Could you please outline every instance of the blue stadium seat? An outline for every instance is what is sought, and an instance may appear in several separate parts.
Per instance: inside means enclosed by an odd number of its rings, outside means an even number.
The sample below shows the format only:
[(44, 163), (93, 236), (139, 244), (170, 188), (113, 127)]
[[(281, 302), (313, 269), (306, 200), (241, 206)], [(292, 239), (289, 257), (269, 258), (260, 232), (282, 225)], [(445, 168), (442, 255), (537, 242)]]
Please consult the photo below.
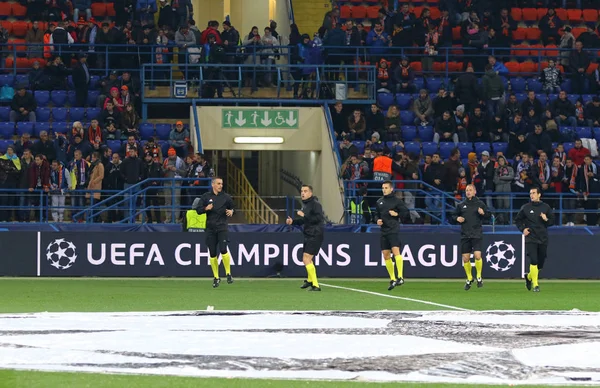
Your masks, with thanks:
[(401, 93), (395, 95), (396, 101), (400, 109), (409, 109), (410, 106), (412, 102), (412, 95), (408, 94)]
[(67, 92), (63, 90), (53, 90), (50, 96), (50, 98), (54, 107), (63, 107), (66, 105), (67, 99)]
[(50, 121), (51, 109), (46, 107), (38, 107), (36, 110), (36, 121), (45, 122)]
[(593, 128), (593, 134), (595, 140), (600, 141), (600, 128), (596, 127)]
[(517, 78), (511, 78), (511, 82), (512, 90), (515, 93), (524, 93), (526, 89), (526, 83), (525, 79), (519, 77)]
[(427, 78), (427, 88), (429, 92), (433, 93), (437, 93), (444, 80), (445, 79), (440, 78), (430, 77), (431, 78)]
[(60, 122), (56, 121), (52, 123), (52, 131), (55, 133), (68, 133), (72, 128), (69, 124), (68, 122), (63, 122), (65, 121)]
[(400, 114), (401, 124), (404, 125), (414, 125), (414, 115), (412, 111), (401, 111)]
[(34, 129), (34, 133), (33, 136), (39, 139), (39, 135), (41, 131), (45, 131), (48, 133), (52, 132), (51, 131), (51, 123), (47, 122), (36, 122)]
[(580, 97), (579, 95), (568, 95), (567, 98), (571, 103), (575, 104)]
[(421, 150), (420, 147), (420, 143), (416, 142), (404, 142), (404, 148), (405, 152), (409, 153), (413, 153), (419, 155)]
[(92, 75), (90, 78), (90, 89), (96, 89), (98, 88), (98, 84), (100, 80), (100, 77), (95, 75)]
[(466, 156), (469, 153), (473, 152), (473, 144), (469, 142), (460, 142), (459, 144), (458, 142), (458, 147), (461, 154)]
[(535, 79), (529, 79), (528, 84), (528, 85), (529, 90), (532, 90), (536, 92), (536, 94), (542, 92), (542, 84), (539, 80)]
[(592, 129), (588, 127), (577, 127), (575, 130), (579, 138), (592, 138)]
[(97, 90), (89, 90), (88, 93), (88, 99), (87, 101), (89, 106), (92, 107), (96, 107), (97, 101), (98, 96), (99, 98), (100, 92)]
[(419, 90), (423, 88), (424, 83), (423, 78), (419, 77), (415, 77), (413, 82), (417, 90)]
[(15, 124), (11, 122), (0, 122), (0, 136), (4, 139), (12, 139), (15, 133)]
[(0, 75), (0, 86), (8, 85), (9, 86), (13, 86), (15, 77), (13, 75), (9, 75), (3, 74), (5, 75)]
[(402, 126), (401, 127), (402, 139), (406, 141), (414, 141), (417, 136), (417, 130), (414, 126), (410, 126), (404, 125)]
[(161, 149), (163, 156), (168, 154), (168, 149), (169, 151), (170, 146), (168, 142), (169, 141), (165, 141), (161, 140), (158, 142), (161, 147)]
[(107, 141), (107, 145), (113, 152), (114, 153), (119, 152), (119, 151), (121, 147), (121, 141), (119, 140), (109, 140)]
[(70, 120), (75, 121), (84, 121), (85, 115), (86, 112), (84, 108), (80, 107), (71, 107), (69, 110), (69, 114)]
[(594, 95), (589, 94), (586, 94), (582, 95), (582, 97), (584, 106), (589, 102), (591, 102)]
[(56, 107), (52, 109), (52, 113), (53, 121), (58, 121), (58, 122), (67, 120), (67, 116), (68, 112), (67, 108), (58, 108)]
[(452, 142), (440, 142), (439, 144), (439, 148), (440, 156), (444, 159), (450, 158), (449, 157), (451, 152), (455, 147), (454, 143)]
[(28, 133), (29, 135), (33, 135), (34, 131), (35, 124), (31, 122), (19, 122), (17, 125), (17, 134), (20, 138), (24, 133)]
[(563, 143), (563, 146), (566, 153), (568, 153), (570, 149), (574, 148), (574, 143), (570, 142), (566, 142), (568, 143)]
[(96, 107), (92, 108), (87, 108), (86, 111), (86, 115), (88, 120), (90, 121), (94, 119), (98, 119), (99, 115), (100, 117), (101, 109), (99, 108), (94, 108)]
[(501, 152), (505, 155), (508, 148), (508, 143), (500, 142), (496, 142), (492, 144), (492, 146), (494, 153)]
[(363, 154), (364, 153), (365, 143), (364, 141), (353, 141), (352, 143), (357, 147), (359, 154)]
[(74, 89), (74, 84), (72, 79), (72, 75), (68, 75), (67, 78), (67, 84), (69, 89), (72, 90)]
[(436, 143), (432, 142), (423, 142), (421, 143), (423, 150), (423, 155), (428, 156), (426, 155), (431, 155), (436, 152), (438, 151), (438, 146)]
[(561, 85), (561, 90), (565, 90), (567, 93), (571, 93), (572, 88), (571, 87), (571, 83), (572, 83), (570, 78), (567, 78), (563, 77), (563, 82)]
[(10, 107), (7, 106), (5, 107), (0, 107), (0, 121), (9, 121)]
[(71, 90), (67, 92), (67, 100), (69, 105), (71, 106), (75, 106), (76, 104), (76, 96), (75, 91)]
[(383, 109), (388, 109), (394, 102), (394, 95), (389, 93), (378, 93), (377, 98), (378, 103), (382, 110)]
[(477, 142), (479, 143), (475, 143), (475, 152), (476, 152), (479, 157), (483, 151), (487, 151), (490, 152), (491, 150), (490, 143), (484, 142)]
[(575, 128), (573, 127), (565, 126), (561, 126), (559, 129), (560, 132), (564, 134), (569, 134), (574, 132), (575, 130)]
[(156, 124), (155, 128), (156, 130), (156, 136), (158, 136), (160, 140), (168, 140), (172, 128), (171, 124)]
[(142, 123), (139, 127), (140, 135), (142, 139), (148, 139), (153, 136), (154, 136), (154, 124), (150, 123)]
[(50, 101), (50, 92), (46, 91), (37, 91), (34, 93), (34, 97), (37, 103), (38, 107), (46, 107)]
[(418, 128), (418, 134), (421, 141), (422, 142), (431, 142), (433, 139), (434, 134), (434, 130), (433, 127), (429, 126), (421, 126), (419, 127)]
[(558, 94), (549, 94), (548, 97), (548, 104), (551, 105), (557, 98), (558, 100)]
[(394, 150), (396, 146), (397, 145), (393, 144), (397, 142), (393, 141), (388, 141), (386, 142), (385, 143), (385, 147), (387, 147), (390, 151), (394, 151)]
[(7, 150), (8, 146), (14, 144), (13, 140), (0, 140), (0, 152), (5, 153)]
[(523, 93), (517, 93), (515, 95), (519, 104), (521, 104), (527, 99), (527, 95)]
[(21, 86), (23, 85), (29, 88), (29, 76), (26, 74), (15, 75), (15, 86), (17, 85)]

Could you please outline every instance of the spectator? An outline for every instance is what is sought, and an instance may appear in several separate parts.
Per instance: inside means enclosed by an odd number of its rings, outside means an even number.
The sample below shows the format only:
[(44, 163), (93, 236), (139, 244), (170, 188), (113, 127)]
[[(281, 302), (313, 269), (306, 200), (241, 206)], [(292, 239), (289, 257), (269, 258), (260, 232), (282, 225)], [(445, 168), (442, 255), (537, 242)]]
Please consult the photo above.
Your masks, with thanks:
[(157, 5), (156, 1), (152, 0), (137, 0), (136, 5), (136, 12), (142, 24), (153, 23), (154, 21), (154, 15), (157, 11)]
[(334, 109), (331, 110), (333, 128), (337, 139), (341, 139), (346, 135), (345, 130), (347, 127), (347, 115), (343, 111), (343, 106), (342, 102), (338, 101), (334, 105)]
[(190, 46), (196, 46), (196, 38), (192, 31), (190, 31), (187, 23), (180, 25), (179, 29), (175, 35), (175, 42), (179, 48), (178, 63), (183, 64), (187, 63), (187, 51)]
[(522, 103), (521, 108), (521, 112), (528, 113), (530, 108), (534, 108), (534, 113), (537, 118), (541, 117), (544, 112), (544, 109), (541, 102), (536, 96), (535, 91), (529, 90), (527, 94), (527, 99)]
[[(389, 63), (385, 58), (381, 58), (377, 66), (377, 82), (376, 89), (378, 93), (391, 93), (391, 91), (395, 89), (393, 86), (391, 76), (391, 72), (389, 68)], [(353, 72), (349, 72), (349, 77), (351, 73)]]
[[(590, 79), (590, 92), (593, 94), (599, 94), (600, 92), (600, 67), (597, 67), (592, 73)], [(597, 62), (600, 63), (599, 59)]]
[(547, 94), (561, 91), (562, 75), (559, 68), (557, 68), (554, 59), (549, 59), (547, 68), (543, 69), (540, 80), (541, 80), (542, 84), (543, 91), (547, 93)]
[(177, 179), (181, 179), (186, 173), (186, 169), (184, 161), (178, 156), (175, 149), (171, 147), (168, 152), (168, 156), (163, 163), (163, 169), (165, 172), (165, 178), (175, 178), (175, 180), (166, 182), (165, 187), (166, 221), (164, 222), (169, 223), (173, 222), (173, 218), (179, 218), (179, 211), (181, 192), (181, 181)]
[[(0, 188), (8, 190), (13, 190), (18, 188), (18, 181), (21, 171), (21, 163), (15, 151), (15, 146), (9, 145), (5, 154), (0, 157)], [(0, 197), (0, 206), (4, 207), (0, 209), (0, 221), (7, 222), (11, 220), (12, 208), (17, 202), (17, 197), (21, 194), (16, 192), (5, 192)]]
[(600, 178), (598, 174), (598, 168), (596, 164), (592, 163), (592, 159), (591, 155), (586, 155), (583, 164), (578, 170), (578, 191), (583, 194), (583, 208), (587, 211), (585, 216), (588, 226), (596, 226), (598, 223), (598, 199), (593, 197), (589, 197), (591, 193), (592, 195), (600, 193)]
[(104, 171), (104, 166), (101, 162), (101, 153), (97, 151), (93, 151), (91, 158), (91, 162), (89, 166), (89, 180), (87, 190), (94, 193), (86, 193), (86, 198), (92, 198), (96, 201), (100, 200), (101, 197), (102, 183), (104, 179), (105, 169)]
[(507, 8), (502, 8), (498, 17), (493, 18), (492, 27), (496, 32), (499, 47), (510, 47), (512, 42), (512, 34), (517, 28), (517, 24), (509, 13)]
[(567, 157), (566, 153), (565, 153), (563, 144), (558, 144), (555, 150), (554, 149), (553, 159), (558, 157), (564, 167)]
[(511, 93), (509, 97), (508, 101), (505, 107), (506, 114), (509, 119), (513, 117), (518, 113), (519, 113), (523, 114), (527, 112), (521, 112), (521, 105), (519, 104), (515, 94)]
[(465, 112), (465, 105), (458, 105), (454, 114), (454, 120), (459, 141), (464, 142), (468, 141), (468, 135), (467, 131), (468, 125), (468, 117)]
[(36, 116), (35, 112), (37, 108), (36, 102), (32, 94), (26, 91), (25, 86), (21, 86), (13, 97), (11, 104), (11, 110), (9, 116), (10, 121), (13, 122), (23, 121), (36, 122)]
[(368, 138), (374, 132), (378, 132), (378, 133), (383, 131), (385, 125), (385, 121), (384, 117), (377, 104), (371, 104), (370, 110), (367, 113), (365, 118)]
[[(517, 165), (515, 173), (515, 180), (513, 188), (513, 192), (528, 192), (533, 185), (533, 181), (531, 177), (531, 166), (534, 160), (530, 158), (529, 152), (522, 152), (520, 161)], [(519, 204), (524, 201), (519, 199)]]
[(469, 114), (468, 119), (468, 133), (469, 141), (474, 142), (488, 142), (490, 141), (488, 125), (488, 121), (482, 111), (482, 107), (477, 106), (472, 114)]
[(60, 56), (56, 56), (51, 58), (44, 70), (44, 74), (46, 78), (43, 86), (43, 90), (63, 90), (67, 89), (67, 76), (69, 72)]
[(488, 58), (488, 64), (491, 65), (492, 69), (497, 75), (502, 76), (506, 76), (510, 73), (506, 67), (503, 63), (497, 61), (497, 59), (492, 55), (491, 54)]
[[(105, 165), (105, 178), (103, 184), (104, 190), (109, 190), (115, 192), (124, 190), (124, 184), (123, 175), (121, 171), (122, 162), (119, 153), (113, 153), (111, 157), (110, 162)], [(119, 209), (123, 206), (115, 206), (112, 210), (107, 212), (107, 222), (116, 222), (122, 220), (122, 211)], [(115, 199), (107, 203), (107, 207), (114, 205), (119, 199)]]
[(402, 4), (400, 12), (396, 15), (394, 23), (400, 30), (397, 42), (394, 42), (394, 46), (399, 47), (409, 47), (413, 45), (414, 35), (413, 37), (414, 27), (416, 23), (416, 18), (415, 13), (411, 12), (408, 4)]
[(486, 72), (483, 78), (483, 95), (485, 99), (487, 107), (488, 115), (492, 116), (503, 112), (504, 90), (504, 85), (502, 80), (491, 64), (486, 65)]
[(100, 108), (104, 108), (105, 101), (110, 94), (111, 89), (119, 86), (119, 81), (117, 77), (118, 75), (117, 71), (111, 71), (109, 76), (99, 81), (99, 85), (101, 89), (100, 95), (98, 97), (96, 106)]
[(85, 141), (87, 138), (81, 122), (77, 121), (72, 124), (72, 130), (71, 128), (69, 139), (71, 143), (74, 141), (74, 136), (78, 135)]
[(339, 18), (340, 12), (339, 8), (337, 6), (332, 8), (332, 10), (327, 12), (324, 17), (324, 19), (322, 25), (327, 31), (332, 30), (334, 26), (338, 25)]
[[(83, 141), (83, 137), (78, 134), (73, 137), (73, 141), (68, 147), (67, 152), (67, 156), (68, 160), (73, 160), (77, 151), (79, 151), (84, 159), (88, 159), (92, 151), (88, 143)], [(68, 169), (72, 172), (72, 167)]]
[(437, 145), (441, 141), (447, 142), (450, 141), (454, 142), (456, 146), (459, 140), (458, 135), (456, 129), (455, 121), (453, 120), (449, 111), (446, 111), (441, 118), (436, 121), (435, 128), (435, 132), (433, 140)]
[[(476, 51), (482, 51), (487, 48), (487, 44), (488, 36), (486, 32), (480, 31), (478, 23), (473, 23), (466, 30), (467, 34), (465, 38), (466, 47), (476, 49)], [(478, 72), (482, 72), (485, 68), (485, 57), (477, 56), (471, 57), (471, 62), (474, 68)]]
[(472, 66), (467, 66), (466, 73), (460, 75), (456, 81), (454, 93), (458, 101), (458, 103), (464, 105), (467, 112), (471, 112), (479, 99), (481, 94), (478, 89), (478, 80), (474, 74), (474, 70)]
[(572, 31), (571, 27), (567, 26), (564, 28), (564, 32), (560, 40), (559, 49), (564, 50), (560, 52), (560, 64), (564, 66), (565, 68), (569, 68), (570, 59), (569, 61), (571, 51), (575, 46), (575, 38), (571, 31)]
[[(158, 178), (162, 178), (164, 173), (161, 163), (155, 161), (152, 154), (146, 152), (144, 159), (145, 163), (144, 165), (143, 180), (149, 180), (146, 186), (148, 188), (146, 192), (146, 203), (147, 209), (146, 213), (148, 223), (152, 224), (155, 218), (159, 223), (161, 219), (160, 208), (161, 204), (160, 197), (160, 192), (162, 184), (160, 180), (152, 180)], [(153, 218), (153, 210), (157, 216)]]
[(542, 124), (540, 119), (535, 113), (535, 108), (530, 106), (528, 111), (526, 115), (523, 120), (523, 121), (525, 128), (525, 134), (529, 134), (534, 132), (536, 126), (540, 125), (541, 126)]
[(120, 113), (122, 113), (124, 106), (122, 98), (118, 88), (117, 87), (113, 87), (110, 91), (110, 95), (105, 100), (103, 108), (106, 110), (107, 108), (107, 103), (111, 102), (113, 105), (114, 109), (115, 109)]
[(401, 131), (400, 130), (401, 126), (401, 122), (398, 108), (394, 105), (389, 107), (385, 121), (385, 131), (382, 137), (384, 141), (402, 141)]
[(502, 154), (498, 158), (498, 165), (494, 173), (494, 191), (496, 194), (496, 210), (500, 213), (498, 217), (499, 218), (498, 222), (502, 224), (508, 224), (508, 215), (504, 212), (510, 208), (510, 197), (506, 196), (497, 196), (498, 193), (511, 193), (511, 184), (514, 179), (514, 170), (508, 163), (506, 159)]
[(407, 57), (403, 56), (398, 67), (394, 70), (394, 77), (397, 83), (397, 93), (413, 93), (417, 90), (414, 84), (414, 72), (410, 65)]
[(542, 151), (539, 154), (539, 158), (537, 163), (532, 163), (531, 170), (531, 175), (535, 186), (542, 190), (542, 193), (546, 193), (550, 187), (551, 179), (551, 172), (550, 167), (548, 163), (548, 158), (546, 153)]
[(418, 125), (425, 126), (433, 122), (433, 105), (428, 93), (426, 89), (421, 89), (418, 98), (414, 101), (413, 108), (416, 118), (415, 116), (414, 124), (418, 126)]
[(455, 191), (456, 185), (457, 180), (459, 176), (459, 168), (461, 168), (460, 151), (456, 148), (451, 151), (449, 159), (444, 164), (444, 178), (442, 179), (445, 190), (451, 192)]
[(583, 46), (590, 49), (595, 48), (595, 49), (600, 48), (600, 39), (596, 33), (592, 24), (587, 24), (586, 26), (587, 30), (579, 35), (577, 40), (582, 42)]
[(581, 139), (576, 139), (574, 147), (568, 153), (568, 158), (570, 158), (577, 167), (581, 167), (584, 162), (584, 157), (591, 154), (590, 150), (585, 147), (583, 147)]
[(588, 103), (585, 108), (585, 117), (587, 121), (588, 126), (593, 127), (600, 127), (600, 96), (594, 96), (591, 103)]
[[(221, 39), (223, 40), (223, 45), (226, 52), (230, 54), (229, 58), (231, 58), (231, 55), (237, 52), (238, 48), (239, 48), (240, 36), (239, 32), (233, 27), (229, 21), (223, 21), (223, 31), (221, 35)], [(300, 41), (296, 43), (301, 43)]]
[(456, 98), (454, 98), (454, 94), (452, 92), (448, 93), (446, 90), (445, 86), (441, 86), (436, 97), (433, 101), (433, 113), (434, 121), (442, 116), (445, 111), (454, 111), (457, 105)]
[(538, 24), (538, 28), (541, 30), (542, 36), (542, 42), (545, 46), (551, 43), (558, 44), (560, 38), (559, 31), (563, 24), (561, 20), (557, 16), (554, 8), (549, 8), (546, 15), (542, 17)]
[(194, 13), (193, 9), (193, 5), (191, 0), (176, 0), (171, 3), (171, 7), (175, 13), (175, 20), (176, 24), (180, 26), (185, 24), (186, 26), (190, 19), (192, 19)]
[(138, 130), (140, 122), (140, 119), (132, 104), (127, 104), (124, 112), (123, 113), (123, 119), (122, 124), (124, 129), (124, 133), (127, 137), (132, 136), (139, 140), (139, 132)]
[(29, 222), (30, 216), (30, 210), (28, 207), (31, 202), (30, 194), (26, 193), (29, 188), (29, 182), (30, 170), (34, 163), (34, 158), (29, 148), (24, 149), (20, 162), (21, 166), (18, 188), (23, 191), (19, 197), (19, 204), (20, 210), (18, 211), (17, 218), (19, 222)]
[(55, 133), (54, 148), (55, 148), (56, 158), (59, 162), (66, 166), (68, 162), (68, 156), (69, 142), (65, 134)]
[(122, 145), (120, 150), (119, 152), (120, 156), (124, 159), (129, 155), (130, 155), (132, 150), (135, 151), (136, 156), (141, 153), (141, 148), (139, 144), (137, 142), (135, 136), (131, 135), (127, 137), (127, 141)]
[(104, 135), (102, 130), (99, 124), (98, 120), (94, 119), (91, 122), (90, 126), (87, 131), (87, 139), (91, 144), (99, 138), (101, 142), (104, 142)]
[[(547, 192), (555, 194), (562, 194), (563, 185), (562, 181), (564, 177), (564, 166), (561, 162), (561, 159), (558, 157), (553, 157), (550, 168), (550, 181), (549, 186)], [(554, 208), (560, 208), (563, 206), (560, 206), (561, 199), (557, 198), (551, 201), (554, 202)], [(558, 225), (562, 225), (562, 222)]]
[[(43, 155), (36, 155), (32, 166), (29, 170), (29, 191), (33, 192), (34, 190), (39, 191), (48, 192), (50, 187), (50, 168), (48, 162)], [(45, 217), (44, 216), (43, 208), (46, 200), (44, 195), (40, 200), (40, 194), (30, 196), (32, 206), (37, 208), (36, 220), (43, 222)]]
[(552, 106), (552, 112), (554, 119), (558, 125), (567, 125), (572, 127), (576, 126), (575, 109), (574, 105), (567, 99), (567, 95), (565, 91), (561, 91), (559, 94), (559, 98), (555, 100)]
[(65, 203), (66, 193), (71, 185), (71, 175), (67, 168), (57, 160), (53, 160), (51, 166), (49, 181), (50, 183), (49, 195), (51, 202), (52, 216), (53, 222), (64, 222)]
[(508, 132), (506, 126), (506, 124), (501, 115), (495, 115), (490, 121), (489, 125), (491, 141), (494, 142), (509, 142), (509, 137)]
[[(442, 197), (440, 192), (444, 191), (443, 183), (444, 173), (444, 167), (441, 161), (440, 154), (436, 152), (432, 155), (430, 164), (424, 169), (423, 176), (423, 180), (428, 186), (423, 187), (428, 193), (425, 199), (425, 203), (427, 208), (434, 217), (440, 217), (440, 211), (442, 207)], [(432, 220), (432, 224), (437, 222), (433, 219)], [(437, 189), (439, 191), (434, 191), (433, 189)]]
[[(127, 198), (134, 196), (140, 191), (140, 187), (136, 186), (142, 179), (144, 170), (143, 161), (137, 157), (138, 148), (130, 147), (127, 152), (127, 156), (122, 163), (120, 169), (121, 174), (124, 184), (124, 190), (127, 190), (124, 196)], [(129, 211), (126, 217), (132, 217), (133, 213)], [(133, 186), (135, 186), (134, 188), (128, 189)]]
[(390, 42), (389, 36), (384, 30), (381, 21), (376, 21), (373, 29), (368, 33), (367, 38), (366, 44), (370, 47), (369, 54), (372, 59), (372, 62), (376, 63), (380, 61), (381, 57), (385, 55)]
[(43, 155), (48, 160), (56, 160), (56, 154), (54, 144), (49, 138), (47, 131), (40, 131), (40, 139), (38, 142), (34, 143), (32, 151), (35, 155)]
[(177, 121), (175, 128), (171, 130), (169, 137), (169, 142), (170, 146), (176, 150), (178, 156), (182, 157), (188, 153), (188, 149), (190, 144), (190, 135), (188, 130), (183, 128), (183, 121)]
[(367, 163), (363, 160), (358, 155), (354, 154), (342, 165), (341, 172), (343, 179), (352, 181), (357, 180), (363, 180), (367, 179), (369, 172), (369, 168)]
[(23, 156), (25, 150), (30, 149), (32, 149), (34, 144), (30, 139), (30, 134), (26, 132), (24, 132), (21, 136), (20, 140), (17, 140), (14, 144), (15, 149), (15, 153), (20, 157)]
[(79, 58), (78, 64), (73, 70), (73, 83), (75, 87), (76, 101), (75, 106), (79, 107), (83, 107), (87, 105), (88, 93), (91, 77), (88, 65), (87, 64), (87, 54), (79, 54), (78, 58)]
[(59, 22), (57, 26), (52, 33), (49, 40), (49, 44), (52, 45), (57, 44), (57, 46), (51, 46), (51, 51), (56, 55), (61, 56), (62, 62), (65, 66), (70, 64), (71, 54), (66, 51), (69, 51), (62, 48), (68, 45), (74, 44), (75, 42), (72, 36), (66, 30), (67, 23), (63, 22)]
[(29, 88), (33, 91), (39, 90), (43, 90), (45, 87), (45, 77), (44, 70), (40, 68), (40, 64), (39, 61), (34, 61), (31, 69), (28, 74)]
[(589, 126), (586, 119), (585, 118), (585, 112), (582, 100), (580, 97), (576, 102), (575, 105), (575, 111), (576, 125), (580, 127), (587, 126)]
[(92, 16), (91, 9), (91, 5), (92, 1), (90, 0), (73, 0), (73, 20), (77, 21), (78, 19), (79, 21), (79, 13), (81, 12), (85, 12), (86, 16), (86, 20), (89, 20)]
[(366, 123), (361, 110), (358, 108), (356, 108), (353, 113), (348, 119), (348, 130), (353, 141), (354, 140), (365, 140)]
[(358, 148), (351, 142), (351, 138), (350, 135), (346, 135), (340, 144), (340, 153), (342, 160), (347, 160), (351, 157), (350, 156), (354, 154), (358, 154)]
[(167, 0), (159, 0), (159, 5), (160, 7), (158, 20), (157, 24), (160, 28), (164, 28), (166, 25), (170, 30), (175, 30), (177, 26), (175, 22), (174, 11), (171, 5), (167, 3)]
[[(552, 142), (550, 136), (544, 132), (541, 125), (536, 125), (535, 128), (534, 133), (528, 135), (527, 140), (530, 145), (530, 155), (537, 156), (541, 156), (544, 152), (546, 155), (551, 154), (552, 150)], [(547, 155), (546, 158), (547, 161)]]
[(586, 72), (590, 64), (590, 59), (587, 52), (583, 51), (583, 43), (579, 41), (575, 43), (575, 49), (570, 53), (569, 62), (569, 68), (571, 72), (572, 82), (572, 86), (573, 92), (580, 95), (584, 93), (586, 76)]
[(38, 58), (42, 56), (43, 50), (44, 37), (44, 33), (39, 27), (39, 23), (37, 20), (33, 21), (32, 26), (27, 32), (25, 37), (25, 41), (28, 45), (28, 54), (30, 58)]
[(122, 124), (122, 117), (119, 111), (114, 108), (114, 103), (108, 99), (106, 102), (106, 108), (102, 112), (100, 116), (100, 122), (104, 128), (108, 128), (109, 124), (113, 124), (116, 129), (120, 129)]
[[(576, 194), (578, 187), (578, 166), (574, 164), (572, 158), (567, 158), (564, 170), (564, 175), (562, 180), (563, 186), (563, 191), (568, 194), (563, 197), (563, 209), (568, 210), (575, 209), (577, 200), (574, 196), (568, 193)], [(574, 226), (575, 213), (569, 212), (566, 215), (566, 226)]]
[(267, 87), (274, 87), (273, 80), (273, 72), (272, 67), (275, 63), (275, 59), (279, 57), (279, 49), (274, 48), (272, 47), (279, 46), (279, 40), (273, 36), (269, 27), (264, 28), (264, 34), (261, 40), (261, 43), (264, 48), (261, 52), (263, 55), (261, 56), (263, 62), (266, 67), (264, 77), (264, 85)]

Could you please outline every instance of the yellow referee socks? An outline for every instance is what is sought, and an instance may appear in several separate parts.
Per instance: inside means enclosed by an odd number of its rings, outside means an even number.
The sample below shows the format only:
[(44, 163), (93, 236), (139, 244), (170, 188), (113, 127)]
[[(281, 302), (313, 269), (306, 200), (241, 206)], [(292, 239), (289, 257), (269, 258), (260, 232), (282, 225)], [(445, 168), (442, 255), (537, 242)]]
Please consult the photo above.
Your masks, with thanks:
[(482, 278), (482, 273), (483, 263), (482, 259), (477, 259), (476, 258), (475, 263), (477, 278), (480, 279)]
[(530, 265), (530, 272), (529, 270), (530, 279), (532, 282), (533, 287), (535, 287), (539, 286), (538, 281), (539, 270), (537, 265)]
[(312, 283), (313, 287), (319, 287), (319, 286), (316, 273), (316, 269), (313, 263), (306, 265), (306, 269), (308, 274), (308, 281)]
[(395, 258), (396, 268), (397, 268), (398, 276), (399, 278), (403, 278), (403, 259), (402, 255), (397, 255), (393, 258)]
[(473, 280), (472, 273), (472, 265), (470, 261), (470, 260), (466, 262), (463, 262), (463, 266), (467, 277), (468, 282)]
[(385, 265), (391, 280), (396, 281), (395, 271), (394, 268), (394, 264), (391, 258), (386, 260), (385, 261)]
[(216, 257), (212, 258), (211, 256), (210, 261), (210, 263), (214, 278), (219, 279), (219, 267), (218, 258)]
[(224, 254), (222, 254), (222, 256), (223, 262), (226, 274), (226, 275), (230, 275), (231, 274), (230, 270), (230, 266), (231, 258), (228, 252)]

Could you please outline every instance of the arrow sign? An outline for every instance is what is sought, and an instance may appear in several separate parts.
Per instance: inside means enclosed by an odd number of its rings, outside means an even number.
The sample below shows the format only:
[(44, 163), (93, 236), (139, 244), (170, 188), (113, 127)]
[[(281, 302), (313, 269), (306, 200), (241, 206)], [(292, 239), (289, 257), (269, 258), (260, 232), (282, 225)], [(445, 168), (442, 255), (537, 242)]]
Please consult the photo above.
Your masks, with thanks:
[(294, 117), (294, 112), (290, 110), (288, 118), (286, 119), (286, 123), (290, 126), (294, 126), (297, 122), (297, 121)]
[(234, 120), (236, 124), (241, 127), (242, 126), (245, 124), (246, 124), (246, 119), (244, 119), (243, 111), (239, 111), (238, 116), (238, 118)]
[(269, 119), (269, 112), (265, 110), (263, 119), (261, 119), (261, 124), (266, 127), (270, 125), (271, 125), (272, 121), (273, 120)]

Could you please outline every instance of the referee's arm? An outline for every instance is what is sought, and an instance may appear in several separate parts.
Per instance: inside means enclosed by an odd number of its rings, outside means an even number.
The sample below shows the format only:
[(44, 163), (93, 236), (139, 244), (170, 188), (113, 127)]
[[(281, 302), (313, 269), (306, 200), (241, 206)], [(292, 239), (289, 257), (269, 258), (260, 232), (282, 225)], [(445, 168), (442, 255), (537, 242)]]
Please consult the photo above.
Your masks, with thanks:
[(492, 214), (489, 210), (486, 205), (483, 201), (479, 201), (481, 202), (481, 206), (480, 206), (484, 212), (484, 213), (482, 216), (480, 213), (480, 217), (483, 219), (487, 219), (486, 220), (491, 218)]
[(452, 222), (455, 224), (461, 225), (460, 224), (457, 219), (462, 216), (462, 210), (461, 203), (460, 203), (458, 204), (457, 204), (453, 215), (452, 216)]
[(524, 205), (519, 211), (515, 218), (515, 224), (520, 231), (522, 232), (528, 227), (525, 223), (526, 219), (524, 213)]
[(404, 223), (406, 220), (410, 218), (410, 214), (409, 210), (403, 200), (399, 199), (397, 201), (396, 210), (399, 216), (399, 220)]
[(206, 196), (205, 194), (200, 197), (200, 201), (199, 201), (194, 209), (197, 213), (199, 215), (206, 213), (205, 205), (205, 196)]
[(228, 201), (227, 199), (226, 209), (229, 210), (236, 212), (235, 211), (235, 204), (231, 196), (229, 194), (228, 196)]
[(546, 213), (547, 221), (545, 221), (545, 226), (548, 227), (554, 225), (555, 219), (555, 217), (552, 208), (548, 205), (547, 204), (547, 209), (548, 209)]

